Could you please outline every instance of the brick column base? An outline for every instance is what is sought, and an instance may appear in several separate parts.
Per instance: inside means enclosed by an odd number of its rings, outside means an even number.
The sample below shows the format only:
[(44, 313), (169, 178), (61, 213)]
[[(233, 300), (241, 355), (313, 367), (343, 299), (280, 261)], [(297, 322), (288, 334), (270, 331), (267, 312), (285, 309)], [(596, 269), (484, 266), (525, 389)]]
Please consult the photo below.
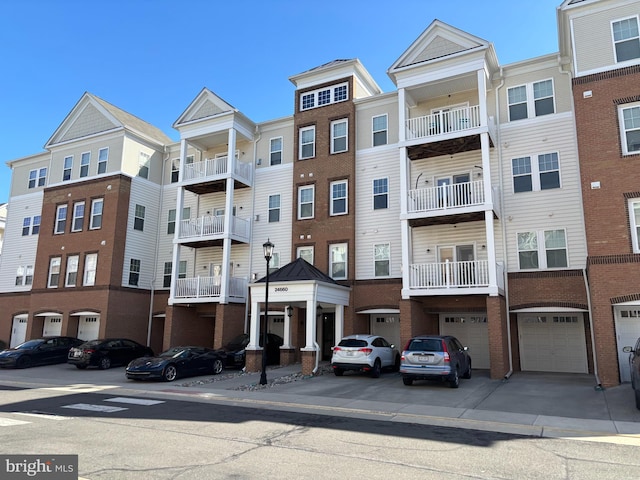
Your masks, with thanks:
[(302, 351), (302, 375), (312, 375), (315, 367), (315, 358), (316, 352), (312, 351)]
[(283, 366), (290, 365), (296, 363), (295, 361), (296, 357), (296, 353), (294, 348), (290, 348), (284, 349), (280, 348), (280, 364)]
[(260, 372), (262, 369), (262, 350), (246, 350), (245, 355), (246, 355), (245, 360), (245, 368), (247, 372)]

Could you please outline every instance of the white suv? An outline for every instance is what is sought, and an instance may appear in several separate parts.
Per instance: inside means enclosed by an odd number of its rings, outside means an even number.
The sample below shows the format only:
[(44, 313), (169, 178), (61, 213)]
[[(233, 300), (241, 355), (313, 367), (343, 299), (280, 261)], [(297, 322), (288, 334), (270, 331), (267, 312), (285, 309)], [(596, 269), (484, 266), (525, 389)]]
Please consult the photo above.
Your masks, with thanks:
[(336, 376), (342, 376), (345, 370), (352, 370), (370, 372), (373, 378), (378, 378), (383, 368), (387, 368), (398, 372), (400, 365), (400, 356), (399, 352), (395, 347), (382, 337), (374, 335), (364, 334), (357, 334), (344, 337), (338, 344), (332, 348), (333, 354), (332, 353), (331, 365)]

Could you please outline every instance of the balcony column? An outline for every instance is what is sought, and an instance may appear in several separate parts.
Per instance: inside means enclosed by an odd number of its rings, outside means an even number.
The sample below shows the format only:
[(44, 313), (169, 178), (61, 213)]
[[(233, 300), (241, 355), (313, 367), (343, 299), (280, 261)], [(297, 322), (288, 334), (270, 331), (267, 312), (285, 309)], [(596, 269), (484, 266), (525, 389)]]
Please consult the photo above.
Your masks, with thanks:
[(488, 118), (487, 99), (486, 78), (486, 74), (484, 69), (477, 70), (478, 97), (479, 99), (479, 105), (480, 125), (483, 127), (487, 127)]
[(316, 295), (314, 294), (312, 299), (306, 301), (306, 311), (305, 334), (305, 347), (300, 350), (304, 351), (315, 351), (316, 335), (317, 311), (316, 313), (317, 308)]
[[(180, 246), (178, 243), (174, 243), (172, 257), (172, 268), (171, 277), (170, 294), (168, 303), (172, 306), (176, 288), (176, 284), (178, 279), (180, 255)], [(174, 240), (179, 238), (182, 221), (182, 215), (184, 203), (184, 188), (180, 186), (177, 190), (176, 211), (175, 221)], [(183, 179), (183, 175), (186, 157), (187, 155), (187, 142), (183, 139), (180, 146), (180, 164), (178, 184), (180, 185)]]
[(494, 219), (492, 210), (485, 210), (485, 223), (487, 255), (487, 259), (489, 279), (489, 284), (490, 296), (494, 296), (498, 295), (497, 271), (495, 238), (494, 233)]
[(228, 134), (227, 170), (225, 206), (224, 229), (223, 250), (222, 266), (223, 270), (221, 281), (220, 303), (228, 303), (228, 295), (231, 273), (232, 273), (231, 262), (231, 240), (230, 236), (233, 230), (234, 182), (232, 176), (235, 163), (236, 137), (236, 129), (230, 128)]
[(406, 103), (405, 88), (399, 88), (398, 91), (399, 125), (398, 133), (399, 135), (399, 141), (400, 143), (406, 140)]

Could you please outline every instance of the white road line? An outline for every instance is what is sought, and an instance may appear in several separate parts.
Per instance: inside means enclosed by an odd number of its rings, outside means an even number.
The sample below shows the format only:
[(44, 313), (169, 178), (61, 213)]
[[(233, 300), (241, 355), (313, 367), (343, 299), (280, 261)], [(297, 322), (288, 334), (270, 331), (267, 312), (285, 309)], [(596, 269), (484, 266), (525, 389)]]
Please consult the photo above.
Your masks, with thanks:
[(73, 384), (64, 386), (42, 388), (42, 390), (46, 390), (63, 391), (77, 393), (88, 393), (100, 391), (109, 389), (118, 388), (118, 386), (103, 385), (85, 384)]
[(66, 405), (61, 408), (76, 409), (90, 411), (110, 413), (113, 413), (125, 410), (129, 410), (127, 408), (104, 405), (86, 404), (81, 403), (77, 404)]
[(0, 417), (0, 427), (10, 426), (21, 425), (32, 423), (27, 421), (17, 420), (5, 418)]
[(129, 404), (142, 405), (149, 406), (158, 404), (165, 403), (164, 401), (156, 400), (151, 400), (138, 398), (122, 397), (115, 397), (113, 398), (106, 399), (103, 401), (112, 402), (122, 403)]
[(43, 413), (37, 412), (11, 412), (17, 415), (28, 416), (45, 419), (58, 421), (65, 420), (70, 420), (74, 418), (60, 415)]

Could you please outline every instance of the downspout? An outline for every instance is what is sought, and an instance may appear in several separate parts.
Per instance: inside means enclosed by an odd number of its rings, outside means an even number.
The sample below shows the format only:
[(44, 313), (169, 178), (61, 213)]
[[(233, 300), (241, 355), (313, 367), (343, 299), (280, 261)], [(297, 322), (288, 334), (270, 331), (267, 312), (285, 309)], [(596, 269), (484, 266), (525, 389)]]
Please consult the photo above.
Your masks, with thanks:
[[(250, 242), (249, 265), (249, 274), (248, 278), (251, 282), (253, 251), (252, 253), (253, 245), (253, 226), (255, 211), (255, 197), (256, 185), (255, 165), (257, 154), (257, 144), (261, 138), (261, 133), (258, 126), (256, 124), (255, 133), (259, 136), (254, 140), (252, 165), (254, 169), (252, 179), (253, 184), (252, 189), (250, 225), (250, 230), (249, 234)], [(244, 334), (248, 333), (248, 327), (250, 308), (249, 294), (249, 290), (247, 287), (247, 297), (245, 301)]]
[(507, 317), (506, 319), (507, 335), (509, 370), (504, 376), (504, 380), (508, 380), (513, 372), (511, 328), (509, 294), (508, 272), (506, 267), (507, 263), (507, 242), (506, 225), (504, 217), (505, 210), (504, 205), (504, 188), (502, 144), (501, 140), (500, 117), (500, 112), (499, 91), (504, 85), (505, 81), (503, 71), (503, 67), (500, 67), (500, 76), (501, 82), (496, 89), (496, 94), (495, 98), (496, 106), (496, 127), (498, 146), (498, 162), (501, 192), (500, 199), (500, 207), (502, 214), (501, 224), (502, 230), (502, 238), (503, 260), (505, 267), (503, 270), (503, 278), (505, 293), (505, 305)]
[(319, 363), (320, 347), (317, 341), (317, 321), (318, 317), (317, 312), (317, 291), (318, 287), (317, 282), (314, 287), (314, 297), (315, 305), (316, 313), (315, 311), (316, 319), (315, 329), (314, 336), (315, 360), (315, 367), (312, 371), (312, 374), (315, 375), (319, 368)]

